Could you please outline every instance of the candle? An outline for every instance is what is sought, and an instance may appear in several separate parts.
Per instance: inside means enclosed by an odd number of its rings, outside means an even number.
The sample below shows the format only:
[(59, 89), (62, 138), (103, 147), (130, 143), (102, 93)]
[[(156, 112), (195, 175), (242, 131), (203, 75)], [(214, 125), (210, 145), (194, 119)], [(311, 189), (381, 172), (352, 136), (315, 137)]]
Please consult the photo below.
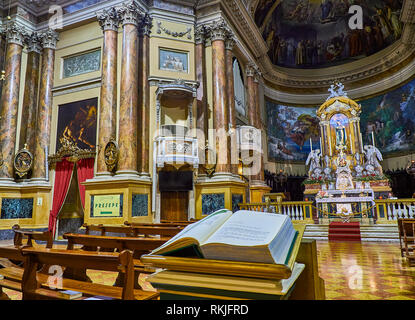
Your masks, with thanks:
[[(323, 148), (321, 136), (320, 138), (320, 150), (324, 149)], [(324, 150), (325, 152), (327, 151), (325, 150)]]
[(374, 136), (374, 132), (372, 130), (371, 134), (372, 132), (372, 145), (375, 146)]
[(312, 139), (310, 136), (310, 151), (313, 151), (312, 146)]
[(354, 153), (353, 150), (352, 136), (350, 132), (350, 143), (351, 153), (353, 154)]
[(363, 146), (362, 135), (360, 132), (360, 139), (361, 153), (363, 153)]

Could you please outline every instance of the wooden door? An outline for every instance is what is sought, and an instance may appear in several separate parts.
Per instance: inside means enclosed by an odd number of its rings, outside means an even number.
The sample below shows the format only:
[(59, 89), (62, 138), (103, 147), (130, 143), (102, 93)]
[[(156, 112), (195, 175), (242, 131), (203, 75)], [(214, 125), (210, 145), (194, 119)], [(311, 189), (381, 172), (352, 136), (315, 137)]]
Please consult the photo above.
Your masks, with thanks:
[(187, 191), (181, 191), (179, 192), (161, 192), (161, 220), (178, 221), (188, 220), (189, 195)]

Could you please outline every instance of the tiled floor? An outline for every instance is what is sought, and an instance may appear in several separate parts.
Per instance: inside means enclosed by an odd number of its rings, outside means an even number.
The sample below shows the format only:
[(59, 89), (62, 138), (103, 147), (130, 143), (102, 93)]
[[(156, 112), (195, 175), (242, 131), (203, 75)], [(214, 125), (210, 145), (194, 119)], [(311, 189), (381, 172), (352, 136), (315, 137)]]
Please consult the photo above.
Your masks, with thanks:
[[(415, 300), (415, 267), (408, 266), (405, 259), (400, 256), (399, 243), (395, 242), (349, 242), (317, 241), (319, 268), (320, 275), (325, 281), (326, 299), (331, 300)], [(115, 279), (115, 274), (111, 272), (95, 272), (87, 271), (92, 281), (111, 285)], [(21, 294), (10, 290), (4, 289), (11, 299), (16, 300), (21, 299)]]

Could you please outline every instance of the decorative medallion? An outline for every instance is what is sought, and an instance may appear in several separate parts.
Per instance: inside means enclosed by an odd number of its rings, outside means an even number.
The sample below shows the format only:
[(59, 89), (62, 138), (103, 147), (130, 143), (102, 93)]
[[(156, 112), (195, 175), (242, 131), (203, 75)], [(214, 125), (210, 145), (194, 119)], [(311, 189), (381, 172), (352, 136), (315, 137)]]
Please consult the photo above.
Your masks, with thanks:
[(25, 144), (23, 149), (19, 150), (14, 159), (14, 166), (16, 174), (21, 178), (27, 175), (28, 173), (31, 169), (33, 165), (33, 155), (31, 154), (27, 148), (27, 144)]
[(117, 144), (115, 140), (111, 139), (106, 145), (105, 147), (104, 154), (105, 163), (107, 166), (108, 171), (113, 172), (117, 165), (119, 157), (119, 149)]

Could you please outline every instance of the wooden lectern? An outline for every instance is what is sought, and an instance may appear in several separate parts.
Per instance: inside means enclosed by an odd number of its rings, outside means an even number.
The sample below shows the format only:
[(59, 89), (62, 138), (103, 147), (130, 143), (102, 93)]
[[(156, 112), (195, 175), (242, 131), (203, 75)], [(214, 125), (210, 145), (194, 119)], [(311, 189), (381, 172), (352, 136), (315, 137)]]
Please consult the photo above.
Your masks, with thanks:
[[(142, 255), (141, 260), (144, 265), (160, 269), (146, 278), (160, 293), (160, 299), (164, 300), (179, 299), (231, 299), (280, 300), (289, 299), (291, 294), (296, 292), (296, 299), (308, 298), (315, 299), (321, 298), (321, 289), (313, 286), (322, 284), (319, 280), (316, 265), (310, 267), (297, 259), (297, 254), (301, 255), (303, 260), (308, 264), (312, 261), (317, 262), (309, 255), (317, 252), (308, 252), (313, 247), (309, 245), (303, 247), (302, 238), (305, 227), (304, 225), (294, 225), (299, 234), (293, 247), (290, 259), (287, 264), (272, 264), (230, 261), (195, 258), (188, 258), (154, 255)], [(304, 287), (314, 293), (304, 295), (304, 293), (295, 290), (299, 280), (303, 278), (301, 286), (303, 291)], [(307, 271), (307, 278), (301, 277), (303, 271)], [(309, 278), (315, 275), (318, 279)], [(323, 288), (323, 296), (324, 300), (324, 285)]]

